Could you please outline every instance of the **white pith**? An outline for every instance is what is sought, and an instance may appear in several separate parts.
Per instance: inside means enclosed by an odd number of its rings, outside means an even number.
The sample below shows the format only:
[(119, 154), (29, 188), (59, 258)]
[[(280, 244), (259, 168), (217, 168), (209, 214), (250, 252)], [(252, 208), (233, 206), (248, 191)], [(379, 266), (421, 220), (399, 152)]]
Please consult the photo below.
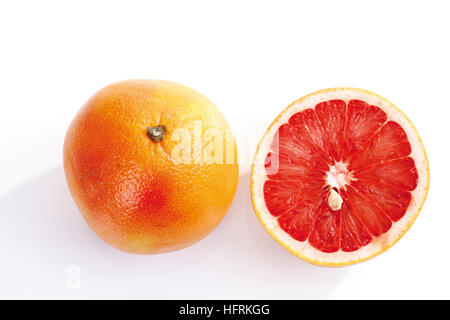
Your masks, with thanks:
[(352, 181), (352, 173), (348, 171), (347, 166), (346, 164), (341, 161), (340, 161), (332, 165), (327, 173), (327, 175), (326, 179), (327, 183), (331, 188), (335, 188), (339, 190), (341, 188), (343, 188)]
[[(429, 172), (426, 154), (417, 132), (410, 121), (392, 103), (377, 95), (363, 90), (350, 88), (337, 88), (317, 92), (301, 99), (289, 106), (272, 124), (261, 141), (256, 152), (252, 169), (252, 181), (251, 188), (253, 204), (256, 212), (263, 225), (276, 240), (294, 254), (310, 262), (325, 265), (342, 265), (354, 263), (365, 260), (383, 251), (397, 241), (408, 229), (414, 221), (426, 197), (429, 181)], [(292, 115), (309, 108), (314, 108), (318, 103), (333, 99), (341, 99), (347, 103), (351, 100), (358, 99), (379, 107), (385, 112), (389, 120), (393, 120), (402, 126), (409, 140), (412, 150), (410, 156), (414, 159), (418, 174), (418, 186), (411, 192), (412, 198), (406, 213), (399, 221), (393, 223), (389, 231), (374, 239), (367, 245), (353, 252), (338, 251), (333, 253), (326, 253), (316, 249), (309, 244), (308, 240), (301, 242), (294, 239), (280, 227), (276, 217), (272, 216), (266, 208), (263, 191), (264, 183), (267, 178), (264, 167), (264, 161), (267, 154), (270, 150), (270, 145), (277, 130), (281, 125), (287, 122)], [(333, 174), (327, 176), (327, 181), (330, 186), (338, 188), (345, 182), (345, 175)]]
[(331, 166), (326, 174), (326, 182), (330, 189), (328, 199), (328, 204), (332, 210), (336, 211), (341, 209), (343, 200), (338, 191), (340, 188), (345, 189), (346, 185), (350, 184), (353, 179), (352, 173), (348, 171), (346, 163), (340, 161)]

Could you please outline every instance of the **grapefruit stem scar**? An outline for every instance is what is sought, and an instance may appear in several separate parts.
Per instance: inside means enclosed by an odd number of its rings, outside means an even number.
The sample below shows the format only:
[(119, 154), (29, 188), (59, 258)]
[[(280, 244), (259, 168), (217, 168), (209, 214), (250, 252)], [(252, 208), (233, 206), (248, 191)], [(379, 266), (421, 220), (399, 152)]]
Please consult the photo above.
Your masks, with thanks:
[(159, 125), (159, 126), (148, 127), (147, 129), (147, 133), (150, 138), (155, 142), (159, 142), (163, 140), (166, 132), (166, 128), (163, 126)]

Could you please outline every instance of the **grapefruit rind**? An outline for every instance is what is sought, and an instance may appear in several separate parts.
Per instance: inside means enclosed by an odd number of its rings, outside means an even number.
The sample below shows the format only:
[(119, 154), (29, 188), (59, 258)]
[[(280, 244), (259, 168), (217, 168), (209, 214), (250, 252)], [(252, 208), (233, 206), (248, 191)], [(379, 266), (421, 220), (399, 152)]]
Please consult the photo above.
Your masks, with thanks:
[[(428, 193), (430, 179), (428, 158), (422, 141), (415, 127), (405, 114), (391, 102), (376, 94), (366, 90), (354, 88), (333, 88), (322, 90), (312, 93), (297, 100), (287, 107), (271, 124), (257, 147), (251, 171), (251, 198), (256, 215), (268, 233), (282, 246), (297, 257), (314, 264), (325, 266), (341, 266), (358, 263), (369, 259), (383, 252), (393, 245), (407, 232), (414, 222), (423, 206)], [(264, 166), (265, 157), (270, 151), (270, 145), (277, 130), (282, 124), (287, 123), (291, 116), (308, 108), (312, 108), (319, 103), (333, 99), (341, 99), (347, 102), (354, 99), (358, 99), (379, 107), (385, 112), (389, 120), (397, 122), (405, 131), (411, 146), (411, 156), (414, 160), (418, 173), (418, 185), (411, 193), (411, 202), (404, 216), (399, 220), (393, 223), (389, 231), (374, 239), (367, 245), (355, 251), (349, 252), (339, 251), (331, 253), (325, 253), (311, 246), (308, 241), (301, 242), (294, 239), (280, 227), (277, 219), (267, 209), (264, 198), (263, 187), (267, 178)]]

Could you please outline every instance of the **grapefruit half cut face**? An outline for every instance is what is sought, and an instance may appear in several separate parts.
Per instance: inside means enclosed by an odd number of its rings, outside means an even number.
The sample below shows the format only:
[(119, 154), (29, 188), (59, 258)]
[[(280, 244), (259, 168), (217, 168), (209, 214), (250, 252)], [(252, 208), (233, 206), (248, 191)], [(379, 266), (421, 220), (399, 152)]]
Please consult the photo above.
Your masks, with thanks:
[(384, 251), (398, 241), (414, 222), (425, 200), (429, 186), (429, 165), (424, 147), (416, 130), (410, 121), (400, 110), (387, 100), (373, 93), (364, 90), (351, 88), (336, 88), (315, 92), (296, 101), (281, 113), (268, 129), (258, 147), (252, 168), (251, 181), (252, 202), (256, 213), (262, 224), (272, 237), (293, 254), (311, 263), (334, 266), (345, 265), (364, 261)]

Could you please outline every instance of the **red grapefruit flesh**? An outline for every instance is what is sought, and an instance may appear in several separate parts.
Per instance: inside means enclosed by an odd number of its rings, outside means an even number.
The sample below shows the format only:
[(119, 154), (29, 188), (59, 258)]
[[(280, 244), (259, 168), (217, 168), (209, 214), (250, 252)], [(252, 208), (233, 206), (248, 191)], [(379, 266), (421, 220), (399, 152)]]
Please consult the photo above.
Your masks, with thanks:
[(274, 122), (259, 145), (252, 170), (252, 201), (258, 216), (269, 233), (288, 250), (307, 261), (324, 265), (344, 265), (365, 260), (385, 250), (397, 241), (411, 225), (423, 204), (428, 190), (429, 178), (428, 164), (425, 151), (418, 135), (411, 123), (393, 104), (377, 95), (360, 89), (338, 88), (319, 91), (297, 101), (287, 108)]

